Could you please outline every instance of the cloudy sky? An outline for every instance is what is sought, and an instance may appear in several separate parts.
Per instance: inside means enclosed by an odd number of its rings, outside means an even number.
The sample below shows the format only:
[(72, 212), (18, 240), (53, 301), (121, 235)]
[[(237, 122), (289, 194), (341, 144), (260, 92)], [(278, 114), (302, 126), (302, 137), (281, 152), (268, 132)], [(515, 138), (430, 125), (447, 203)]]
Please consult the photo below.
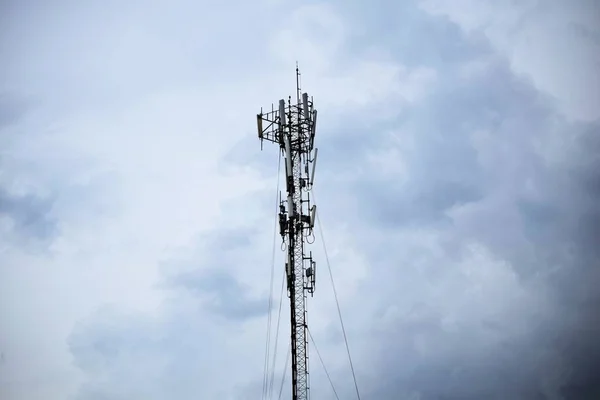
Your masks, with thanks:
[[(375, 400), (486, 399), (600, 399), (594, 371), (600, 371), (600, 314), (600, 53), (600, 7), (595, 0), (510, 1), (506, 0), (306, 1), (262, 0), (252, 1), (5, 1), (0, 2), (0, 396), (3, 400), (254, 399), (261, 398), (277, 181), (277, 148), (267, 143), (261, 153), (254, 120), (260, 108), (294, 93), (294, 61), (300, 61), (303, 88), (314, 96), (319, 113), (317, 145), (320, 152), (315, 192), (362, 398)], [(311, 330), (341, 399), (353, 399), (355, 394), (320, 241), (312, 246), (319, 269), (317, 293), (308, 305)], [(312, 398), (335, 399), (315, 353), (311, 353)], [(274, 377), (278, 387), (284, 367), (288, 325), (284, 311)], [(283, 254), (277, 249), (273, 307), (277, 312)], [(288, 379), (283, 398), (289, 398)]]

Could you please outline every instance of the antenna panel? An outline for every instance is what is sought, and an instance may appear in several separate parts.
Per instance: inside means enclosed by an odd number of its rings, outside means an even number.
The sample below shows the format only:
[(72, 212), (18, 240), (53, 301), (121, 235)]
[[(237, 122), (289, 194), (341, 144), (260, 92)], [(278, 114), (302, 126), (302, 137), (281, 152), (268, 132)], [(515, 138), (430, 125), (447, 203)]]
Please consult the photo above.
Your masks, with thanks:
[(318, 148), (316, 148), (312, 162), (312, 169), (311, 173), (310, 184), (312, 185), (314, 181), (315, 172), (316, 164), (318, 153)]
[(308, 102), (308, 94), (306, 93), (304, 93), (302, 97), (303, 101), (303, 109), (305, 118), (309, 121), (310, 121), (310, 112)]
[(286, 125), (285, 106), (285, 100), (281, 99), (279, 102), (279, 116), (280, 130), (283, 130)]
[(261, 139), (263, 139), (263, 131), (262, 120), (262, 116), (261, 114), (257, 114), (257, 121), (258, 137)]

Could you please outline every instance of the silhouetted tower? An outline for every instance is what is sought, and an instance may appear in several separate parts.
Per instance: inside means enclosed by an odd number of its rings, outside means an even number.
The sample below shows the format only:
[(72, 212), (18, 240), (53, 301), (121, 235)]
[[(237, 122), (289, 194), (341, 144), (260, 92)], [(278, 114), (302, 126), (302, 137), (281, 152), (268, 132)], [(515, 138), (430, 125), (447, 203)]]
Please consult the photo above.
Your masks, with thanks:
[(285, 157), (285, 170), (287, 198), (280, 201), (279, 222), (280, 232), (287, 246), (287, 261), (285, 265), (287, 280), (287, 292), (290, 299), (291, 329), (292, 389), (292, 400), (307, 400), (309, 396), (309, 382), (306, 303), (307, 293), (313, 294), (315, 289), (315, 279), (316, 265), (312, 258), (312, 252), (306, 257), (305, 246), (308, 237), (313, 237), (316, 208), (310, 201), (310, 191), (313, 185), (317, 153), (314, 143), (317, 112), (307, 93), (301, 94), (300, 85), (300, 73), (296, 66), (296, 101), (293, 105), (291, 95), (287, 102), (283, 99), (279, 101), (278, 109), (273, 109), (269, 112), (261, 112), (257, 117), (258, 135), (261, 141), (261, 150), (263, 139), (278, 144)]

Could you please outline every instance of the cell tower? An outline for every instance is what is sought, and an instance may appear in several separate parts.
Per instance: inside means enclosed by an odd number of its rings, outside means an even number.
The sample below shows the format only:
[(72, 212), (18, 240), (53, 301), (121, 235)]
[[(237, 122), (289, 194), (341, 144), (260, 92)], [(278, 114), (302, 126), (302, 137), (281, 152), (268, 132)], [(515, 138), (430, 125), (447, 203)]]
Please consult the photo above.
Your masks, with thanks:
[(305, 93), (301, 94), (299, 69), (296, 65), (296, 103), (289, 97), (287, 103), (284, 99), (280, 100), (278, 109), (271, 108), (271, 112), (262, 112), (257, 115), (258, 136), (261, 141), (261, 149), (264, 140), (279, 144), (280, 150), (285, 155), (285, 168), (287, 199), (281, 199), (279, 207), (279, 219), (280, 233), (287, 246), (287, 261), (285, 265), (287, 281), (287, 292), (290, 299), (292, 380), (292, 400), (307, 400), (309, 396), (309, 382), (306, 303), (307, 294), (313, 295), (315, 288), (316, 263), (312, 260), (312, 252), (305, 254), (305, 244), (312, 235), (315, 221), (316, 205), (311, 205), (310, 194), (314, 180), (316, 160), (318, 152), (314, 145), (317, 112), (314, 108), (312, 99)]

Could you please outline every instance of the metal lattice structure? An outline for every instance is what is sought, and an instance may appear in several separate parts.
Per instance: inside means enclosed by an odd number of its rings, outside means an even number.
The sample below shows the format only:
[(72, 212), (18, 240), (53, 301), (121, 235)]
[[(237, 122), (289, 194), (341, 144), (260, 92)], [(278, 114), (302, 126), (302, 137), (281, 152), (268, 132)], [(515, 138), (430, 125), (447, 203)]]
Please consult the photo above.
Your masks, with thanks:
[(299, 82), (300, 74), (296, 67), (296, 103), (289, 97), (288, 101), (280, 100), (278, 110), (271, 106), (271, 111), (258, 113), (257, 118), (258, 135), (262, 145), (264, 140), (279, 144), (280, 150), (285, 155), (285, 170), (287, 198), (280, 201), (279, 212), (279, 221), (280, 233), (287, 247), (287, 261), (285, 265), (287, 281), (287, 292), (290, 299), (291, 329), (292, 391), (292, 400), (307, 400), (309, 396), (309, 380), (306, 301), (308, 294), (313, 294), (315, 289), (315, 281), (316, 265), (312, 258), (312, 252), (307, 256), (305, 252), (305, 244), (310, 244), (309, 238), (313, 236), (316, 209), (316, 205), (311, 205), (310, 192), (313, 184), (317, 153), (314, 143), (317, 113), (312, 100), (307, 93), (301, 94)]

